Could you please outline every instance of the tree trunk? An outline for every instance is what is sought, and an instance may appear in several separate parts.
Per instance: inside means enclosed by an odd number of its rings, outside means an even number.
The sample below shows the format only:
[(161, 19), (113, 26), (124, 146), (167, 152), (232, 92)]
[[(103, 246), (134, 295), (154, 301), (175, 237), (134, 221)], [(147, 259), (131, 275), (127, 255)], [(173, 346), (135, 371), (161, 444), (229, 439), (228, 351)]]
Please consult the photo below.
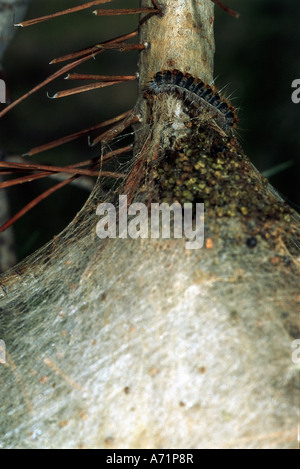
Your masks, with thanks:
[[(234, 135), (220, 129), (207, 110), (191, 118), (185, 102), (175, 94), (143, 95), (142, 90), (157, 71), (174, 68), (198, 77), (207, 83), (211, 83), (213, 54), (213, 5), (211, 1), (177, 0), (159, 0), (164, 9), (164, 17), (153, 17), (141, 26), (141, 38), (152, 46), (140, 54), (140, 94), (135, 111), (142, 119), (136, 126), (135, 156), (131, 172), (119, 189), (109, 195), (108, 202), (116, 203), (119, 194), (128, 195), (130, 202), (196, 202), (205, 201), (205, 243), (202, 249), (186, 249), (186, 239), (98, 239), (96, 210), (100, 201), (101, 179), (97, 184), (88, 201), (70, 225), (52, 241), (0, 278), (1, 337), (6, 347), (6, 363), (1, 365), (0, 403), (1, 408), (0, 445), (6, 448), (288, 448), (296, 447), (299, 388), (299, 372), (292, 360), (292, 341), (300, 336), (299, 317), (297, 308), (299, 280), (296, 261), (298, 216), (282, 201), (246, 158)], [(149, 7), (152, 1), (144, 0), (142, 4)]]

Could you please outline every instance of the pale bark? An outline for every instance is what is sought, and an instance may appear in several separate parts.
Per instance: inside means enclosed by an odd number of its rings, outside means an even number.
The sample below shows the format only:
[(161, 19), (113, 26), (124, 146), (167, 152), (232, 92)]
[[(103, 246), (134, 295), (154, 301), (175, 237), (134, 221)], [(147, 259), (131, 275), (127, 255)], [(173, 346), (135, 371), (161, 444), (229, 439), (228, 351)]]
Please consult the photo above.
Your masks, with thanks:
[[(184, 0), (178, 0), (175, 2), (171, 0), (165, 0), (159, 3), (163, 8), (163, 17), (154, 16), (141, 27), (141, 40), (150, 43), (150, 48), (140, 54), (140, 85), (143, 89), (152, 77), (154, 69), (156, 71), (164, 69), (175, 69), (184, 70), (192, 75), (200, 78), (207, 83), (211, 83), (213, 79), (213, 61), (215, 48), (213, 30), (214, 8), (213, 3), (209, 0), (197, 0), (192, 2)], [(150, 7), (152, 4), (151, 0), (141, 0), (142, 6)]]
[[(54, 240), (0, 279), (1, 337), (7, 348), (7, 364), (1, 366), (0, 404), (1, 408), (0, 439), (2, 447), (42, 448), (287, 448), (296, 446), (299, 385), (299, 372), (291, 359), (291, 342), (300, 335), (297, 309), (298, 277), (294, 240), (298, 218), (293, 212), (283, 208), (283, 219), (271, 210), (279, 201), (246, 159), (234, 138), (229, 148), (236, 168), (224, 188), (224, 205), (207, 206), (205, 235), (210, 241), (203, 249), (186, 251), (184, 239), (158, 240), (111, 239), (100, 241), (95, 232), (100, 186), (99, 181), (87, 203), (71, 224)], [(133, 199), (148, 202), (157, 198), (161, 186), (156, 181), (153, 170), (160, 168), (171, 149), (180, 155), (188, 147), (191, 161), (194, 153), (209, 159), (212, 155), (202, 146), (211, 139), (221, 145), (222, 137), (208, 125), (200, 136), (196, 126), (177, 137), (168, 130), (179, 111), (173, 101), (162, 99), (158, 107), (153, 106), (155, 126), (147, 122), (150, 112), (140, 98), (138, 108), (144, 119), (140, 125), (148, 128), (149, 139), (142, 166), (143, 185), (135, 188)], [(190, 20), (199, 25), (211, 15), (211, 3), (186, 0), (187, 12), (196, 14)], [(250, 213), (245, 217), (234, 204), (242, 201), (239, 184), (231, 181), (236, 175), (242, 178), (248, 191)], [(176, 59), (176, 67), (184, 69), (184, 53), (179, 60), (180, 41), (169, 44), (170, 58)], [(160, 68), (169, 68), (168, 63), (153, 61), (143, 78), (143, 83)], [(147, 38), (151, 45), (151, 58), (161, 46), (154, 38), (158, 31), (153, 26)], [(143, 149), (138, 139), (137, 161)], [(169, 29), (177, 19), (170, 16)], [(171, 5), (169, 0), (160, 0), (160, 4)], [(290, 227), (293, 235), (290, 241), (287, 232)], [(257, 245), (251, 245), (255, 233)], [(203, 37), (201, 43), (212, 44)], [(115, 201), (116, 193), (109, 200)]]

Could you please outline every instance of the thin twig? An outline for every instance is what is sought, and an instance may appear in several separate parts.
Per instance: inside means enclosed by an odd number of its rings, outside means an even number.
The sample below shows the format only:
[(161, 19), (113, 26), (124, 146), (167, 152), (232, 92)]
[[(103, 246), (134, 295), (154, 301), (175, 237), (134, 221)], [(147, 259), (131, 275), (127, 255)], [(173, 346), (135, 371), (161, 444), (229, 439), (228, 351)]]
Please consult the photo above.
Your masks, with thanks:
[(50, 19), (75, 12), (90, 8), (90, 7), (111, 2), (115, 0), (95, 0), (97, 1), (92, 1), (78, 6), (61, 11), (30, 20), (15, 24), (15, 26), (25, 27), (40, 23), (41, 22), (46, 21)]
[(63, 370), (59, 369), (57, 365), (49, 358), (48, 357), (44, 359), (44, 363), (51, 369), (65, 380), (69, 385), (75, 389), (80, 391), (84, 391), (84, 389), (76, 382), (69, 377)]
[[(0, 189), (2, 189), (29, 182), (31, 182), (42, 179), (47, 177), (55, 179), (64, 180), (69, 177), (65, 174), (61, 173), (56, 173), (42, 172), (37, 174), (33, 174), (14, 179), (0, 183)], [(72, 181), (72, 184), (76, 182), (76, 184), (82, 187), (87, 188), (87, 181), (92, 181), (89, 185), (90, 190), (93, 187), (94, 183), (91, 178), (82, 176), (80, 180)]]
[(63, 187), (72, 181), (76, 178), (80, 177), (76, 175), (75, 175), (64, 181), (63, 181), (44, 192), (34, 199), (29, 203), (25, 206), (5, 223), (0, 227), (0, 233), (4, 231), (12, 225), (18, 220), (35, 206), (54, 192), (59, 189)]
[(126, 41), (138, 35), (138, 30), (134, 30), (133, 32), (117, 37), (112, 40), (106, 41), (104, 42), (76, 52), (72, 53), (54, 59), (49, 63), (52, 64), (57, 63), (81, 57), (94, 52), (98, 50), (99, 47), (111, 42), (117, 42)]
[(221, 1), (217, 0), (212, 0), (212, 1), (227, 13), (231, 16), (236, 17), (234, 18), (239, 18), (240, 14), (237, 12), (231, 9), (222, 3)]
[(38, 174), (33, 174), (29, 175), (3, 182), (0, 183), (0, 189), (2, 189), (14, 186), (20, 184), (34, 181), (35, 180), (41, 179), (45, 177), (47, 177), (51, 174), (48, 172), (42, 172)]
[[(46, 198), (53, 193), (63, 187), (70, 183), (74, 180), (81, 176), (77, 174), (68, 179), (63, 181), (47, 190), (34, 199), (24, 207), (0, 227), (0, 233), (4, 231), (8, 228), (18, 220), (35, 206)], [(107, 172), (102, 172), (101, 175), (111, 177), (124, 177), (124, 174), (113, 173)]]
[[(7, 162), (0, 162), (0, 167), (11, 169), (22, 169), (25, 171), (47, 171), (51, 173), (54, 172), (63, 172), (71, 174), (74, 174), (76, 170), (69, 167), (63, 167), (57, 166), (36, 164)], [(91, 176), (97, 176), (97, 173), (92, 171), (83, 169), (76, 172), (79, 174)]]
[(112, 75), (114, 76), (108, 75), (102, 75), (88, 74), (70, 73), (72, 74), (68, 74), (65, 78), (67, 80), (88, 80), (109, 81), (107, 82), (116, 81), (133, 81), (137, 80), (137, 76), (135, 75), (128, 75), (130, 76), (122, 75)]
[(158, 4), (157, 0), (152, 0), (152, 3), (155, 9), (156, 9), (160, 12), (162, 12), (162, 9)]
[[(47, 177), (55, 176), (58, 171), (42, 171), (41, 170), (41, 165), (37, 163), (30, 164), (32, 163), (24, 162), (26, 163), (18, 163), (23, 166), (20, 168), (24, 171), (28, 171), (28, 166), (35, 166), (35, 170), (40, 171), (38, 174), (31, 174), (17, 178), (6, 181), (0, 183), (0, 189), (2, 189), (24, 183), (33, 181)], [(75, 169), (81, 166), (93, 165), (95, 167), (100, 165), (99, 156), (91, 159), (63, 167), (64, 171), (59, 172), (62, 177), (63, 173), (69, 173), (68, 168), (74, 168), (73, 173), (78, 174), (82, 172)], [(114, 158), (128, 152), (132, 150), (132, 145), (126, 145), (128, 146), (116, 149), (104, 154), (101, 161), (107, 163)], [(108, 177), (120, 178), (125, 175), (122, 173), (118, 173), (107, 171), (102, 171), (100, 175)], [(93, 172), (92, 176), (98, 176), (100, 172)], [(16, 171), (20, 171), (16, 168), (9, 173), (13, 173)], [(6, 173), (0, 172), (1, 175)]]
[(0, 167), (11, 169), (22, 169), (28, 171), (47, 171), (51, 173), (54, 172), (60, 172), (64, 173), (75, 174), (73, 173), (89, 176), (98, 176), (98, 173), (94, 171), (82, 169), (78, 169), (70, 167), (65, 167), (48, 165), (36, 164), (22, 163), (4, 162), (0, 162)]
[(101, 134), (88, 144), (91, 146), (94, 146), (101, 141), (105, 144), (107, 144), (107, 143), (118, 135), (125, 129), (135, 123), (139, 121), (140, 119), (138, 116), (129, 114), (125, 119), (115, 126)]
[(109, 152), (103, 155), (102, 160), (102, 161), (107, 163), (109, 161), (115, 157), (119, 156), (122, 154), (130, 152), (132, 150), (133, 146), (134, 145), (130, 144), (126, 146)]
[(18, 104), (37, 91), (55, 79), (68, 71), (93, 57), (103, 50), (98, 50), (87, 56), (81, 58), (76, 61), (66, 65), (51, 75), (46, 79), (28, 92), (13, 102), (2, 111), (0, 113), (0, 118), (3, 116)]
[(102, 44), (96, 47), (99, 49), (104, 50), (116, 50), (122, 52), (126, 52), (134, 50), (142, 50), (146, 48), (146, 44), (131, 44), (123, 43), (119, 44), (118, 43), (114, 44)]
[(131, 114), (132, 110), (129, 110), (113, 118), (96, 125), (90, 127), (74, 133), (69, 135), (47, 143), (36, 147), (30, 150), (22, 156), (32, 156), (38, 153), (51, 149), (69, 142), (100, 128), (106, 127), (116, 123), (122, 120)]
[[(93, 58), (100, 53), (105, 49), (101, 49), (97, 46), (93, 51), (93, 52), (71, 63), (66, 65), (61, 68), (38, 85), (5, 108), (4, 110), (0, 112), (0, 118), (13, 108), (18, 104), (37, 91), (58, 77), (79, 65), (83, 63), (91, 58)], [(133, 32), (128, 34), (115, 38), (102, 44), (117, 43), (126, 40), (134, 36), (136, 32)]]
[(106, 82), (90, 83), (90, 84), (77, 87), (57, 92), (52, 96), (48, 95), (47, 93), (48, 98), (52, 99), (56, 99), (65, 97), (84, 92), (97, 89), (102, 88), (116, 84), (123, 83), (120, 81), (114, 81), (112, 82)]
[[(76, 187), (81, 190), (88, 191), (90, 194), (93, 189), (95, 185), (95, 180), (89, 177), (81, 176), (80, 178), (73, 180), (70, 184), (74, 187)], [(61, 181), (62, 181), (70, 177), (66, 175), (61, 173), (55, 173), (47, 177), (54, 180)]]
[(104, 9), (102, 10), (98, 9), (93, 11), (93, 14), (97, 16), (103, 16), (122, 15), (138, 14), (147, 13), (156, 13), (160, 12), (160, 10), (155, 8), (150, 8), (152, 7), (146, 8), (147, 7), (143, 8), (125, 9)]

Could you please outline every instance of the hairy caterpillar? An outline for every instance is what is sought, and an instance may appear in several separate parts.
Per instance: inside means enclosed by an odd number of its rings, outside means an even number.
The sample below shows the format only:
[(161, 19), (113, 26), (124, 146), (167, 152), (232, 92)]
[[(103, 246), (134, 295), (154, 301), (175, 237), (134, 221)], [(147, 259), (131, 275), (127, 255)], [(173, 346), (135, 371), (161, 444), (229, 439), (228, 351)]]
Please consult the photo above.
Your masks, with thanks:
[(233, 107), (226, 99), (220, 96), (216, 88), (205, 83), (199, 79), (175, 69), (176, 70), (166, 70), (157, 72), (153, 79), (149, 84), (149, 88), (145, 94), (145, 98), (150, 93), (158, 94), (164, 92), (173, 94), (182, 100), (187, 107), (190, 113), (195, 114), (205, 111), (213, 117), (221, 128), (226, 131), (233, 127), (235, 127), (238, 121)]

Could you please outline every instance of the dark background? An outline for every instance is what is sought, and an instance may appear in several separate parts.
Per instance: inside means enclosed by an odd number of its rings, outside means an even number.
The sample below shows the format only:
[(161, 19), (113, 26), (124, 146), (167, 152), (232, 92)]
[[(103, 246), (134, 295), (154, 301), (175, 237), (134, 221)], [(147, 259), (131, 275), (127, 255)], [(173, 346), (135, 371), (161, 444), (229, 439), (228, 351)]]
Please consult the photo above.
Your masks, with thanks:
[[(292, 103), (291, 99), (293, 79), (300, 78), (300, 32), (298, 24), (300, 17), (300, 2), (293, 0), (224, 0), (226, 4), (241, 14), (238, 21), (216, 7), (215, 37), (216, 43), (215, 68), (216, 83), (219, 89), (225, 86), (224, 93), (239, 110), (239, 137), (245, 152), (260, 171), (265, 171), (281, 163), (289, 162), (289, 167), (269, 180), (283, 196), (294, 206), (300, 205), (299, 181), (300, 153), (300, 106)], [(56, 100), (49, 100), (45, 94), (81, 84), (76, 82), (67, 82), (61, 77), (25, 101), (6, 116), (1, 123), (1, 145), (12, 154), (21, 154), (33, 147), (95, 124), (130, 109), (135, 103), (137, 88), (136, 83), (129, 83)], [(3, 65), (11, 98), (16, 99), (63, 65), (48, 65), (51, 59), (134, 30), (138, 20), (136, 16), (96, 18), (90, 9), (27, 28), (17, 28), (17, 33), (7, 52)], [(88, 197), (88, 193), (75, 187), (67, 187), (52, 195), (14, 225), (19, 260), (43, 244), (67, 225)], [(105, 52), (75, 70), (77, 72), (103, 74), (134, 74), (137, 69), (138, 53)], [(99, 155), (99, 148), (88, 148), (86, 137), (36, 156), (42, 163), (65, 164)], [(11, 200), (12, 214), (51, 185), (54, 181), (27, 184), (7, 190)], [(59, 0), (43, 1), (33, 0), (25, 18), (33, 18), (83, 3), (72, 0)], [(139, 6), (139, 0), (117, 0), (106, 7), (110, 8)]]

